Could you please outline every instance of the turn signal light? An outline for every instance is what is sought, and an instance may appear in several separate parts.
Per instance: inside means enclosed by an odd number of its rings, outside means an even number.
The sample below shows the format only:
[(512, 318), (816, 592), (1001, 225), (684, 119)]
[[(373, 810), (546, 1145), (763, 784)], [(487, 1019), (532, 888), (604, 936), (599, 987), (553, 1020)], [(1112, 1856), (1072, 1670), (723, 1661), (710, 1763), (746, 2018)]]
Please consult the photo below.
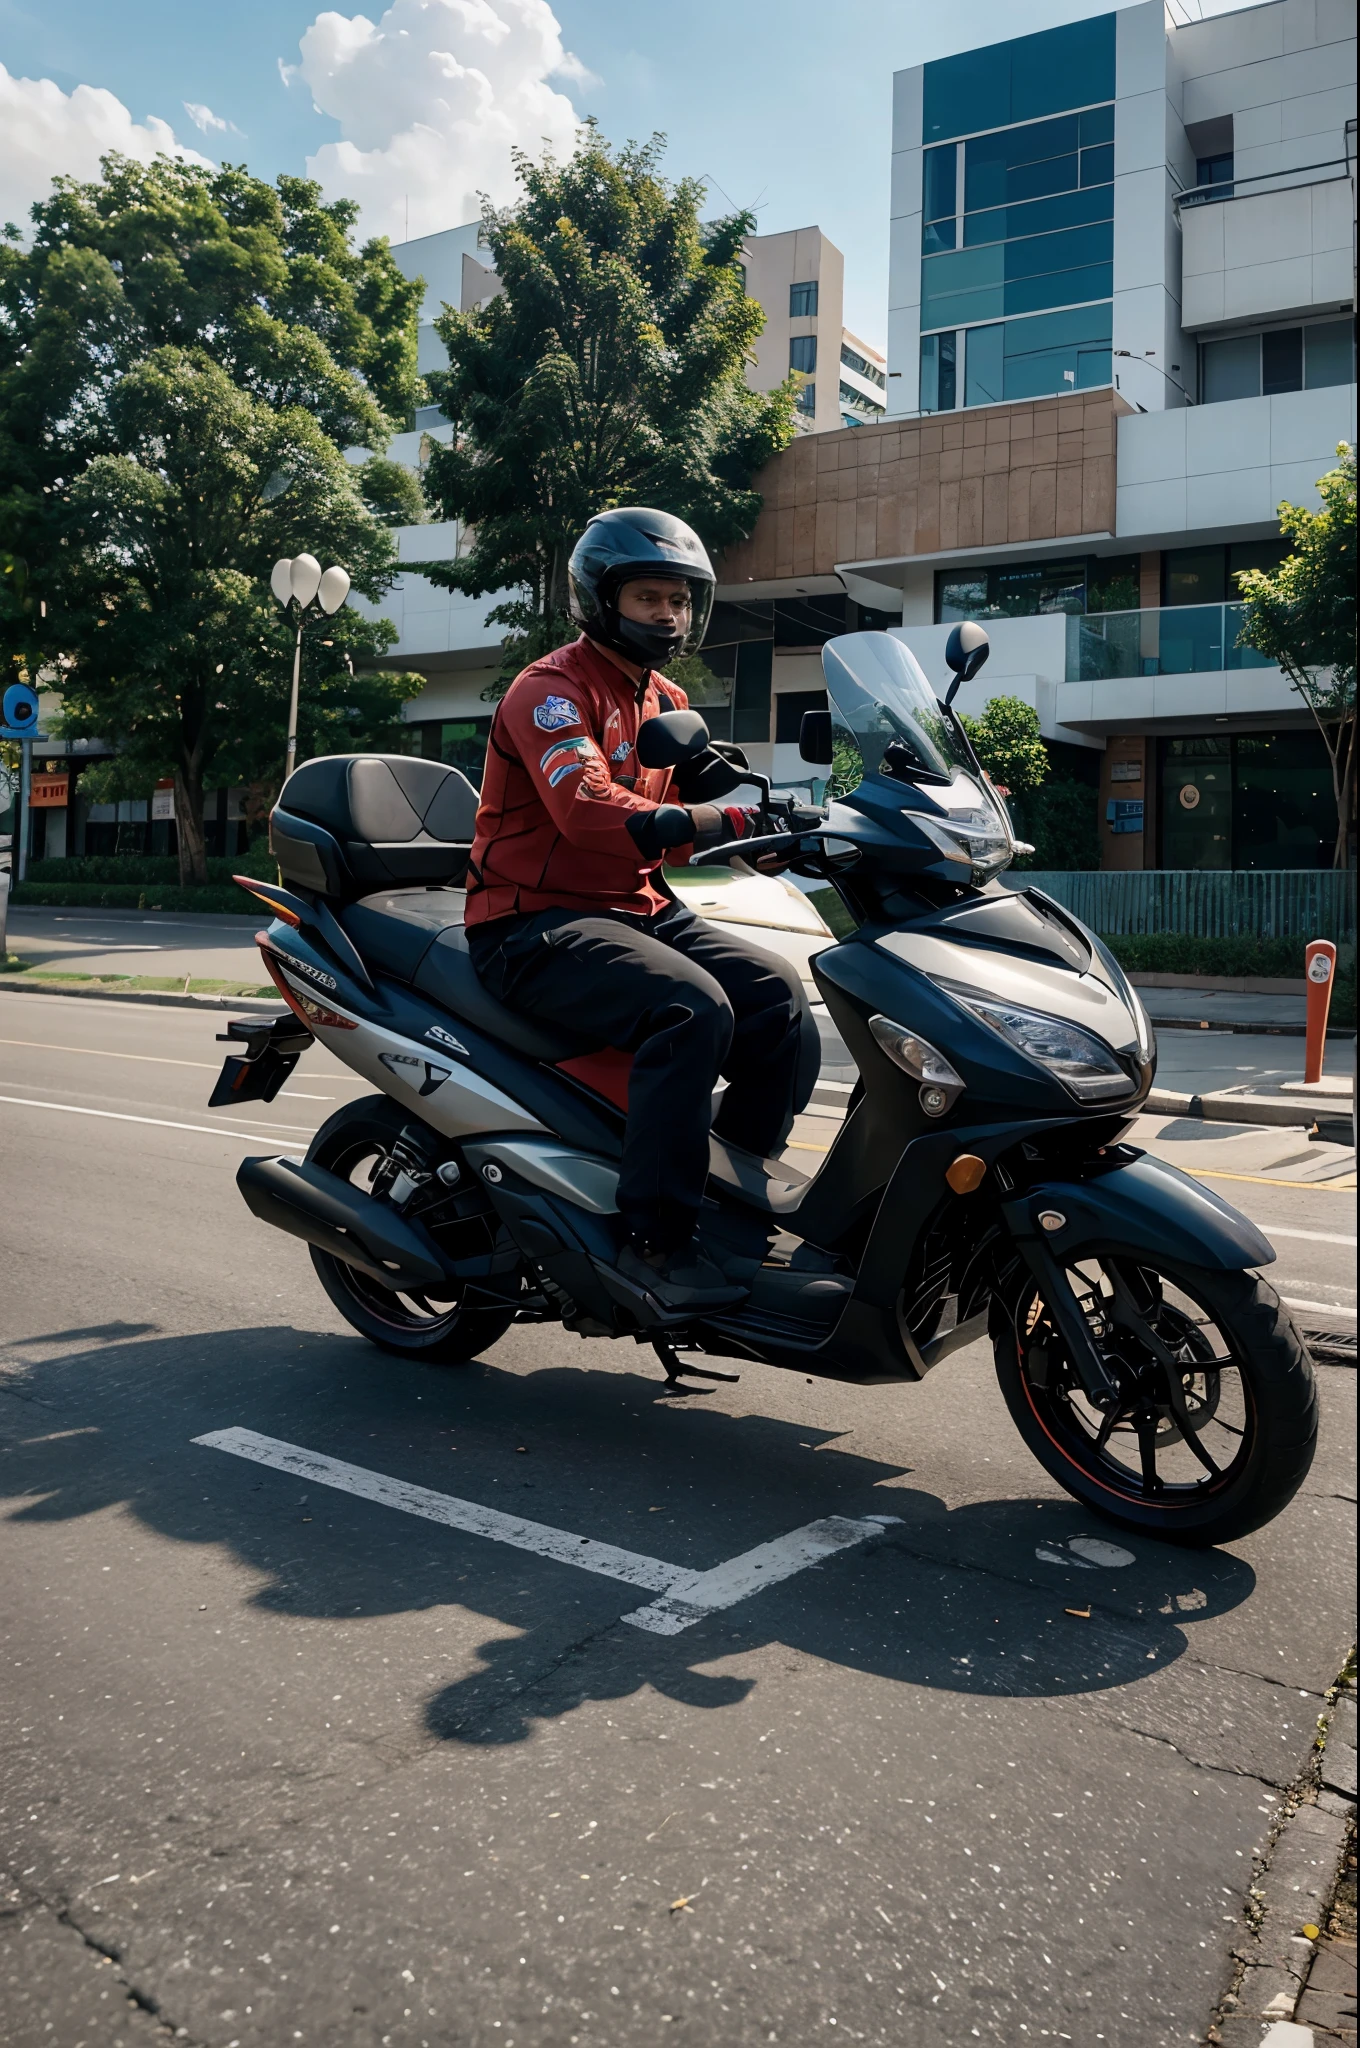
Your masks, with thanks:
[(945, 1179), (952, 1190), (957, 1194), (970, 1194), (978, 1188), (985, 1177), (987, 1169), (985, 1161), (976, 1155), (964, 1153), (955, 1157), (945, 1172)]

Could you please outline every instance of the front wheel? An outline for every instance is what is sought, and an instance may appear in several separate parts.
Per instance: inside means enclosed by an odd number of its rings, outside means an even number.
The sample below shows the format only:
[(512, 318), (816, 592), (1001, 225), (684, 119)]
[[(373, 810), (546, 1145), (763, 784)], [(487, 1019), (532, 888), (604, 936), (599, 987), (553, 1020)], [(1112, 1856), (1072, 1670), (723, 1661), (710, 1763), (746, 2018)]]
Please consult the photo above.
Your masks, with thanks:
[[(388, 1352), (434, 1364), (463, 1365), (491, 1347), (512, 1324), (514, 1308), (476, 1306), (476, 1285), (451, 1285), (447, 1291), (397, 1292), (314, 1245), (310, 1253), (319, 1281), (336, 1308), (351, 1326)], [(308, 1151), (307, 1160), (369, 1192), (384, 1179), (384, 1170), (409, 1120), (384, 1096), (349, 1103), (320, 1127)], [(432, 1220), (436, 1234), (456, 1240), (446, 1247), (456, 1252), (485, 1252), (494, 1238), (494, 1219), (479, 1191), (448, 1204), (472, 1211), (452, 1224)]]
[(1307, 1352), (1273, 1289), (1254, 1274), (1149, 1264), (1140, 1257), (1103, 1254), (1071, 1262), (1065, 1274), (1120, 1391), (1116, 1406), (1103, 1412), (1088, 1400), (1034, 1278), (1022, 1276), (1006, 1305), (995, 1304), (993, 1340), (1000, 1386), (1020, 1433), (1045, 1469), (1075, 1498), (1124, 1528), (1187, 1544), (1208, 1545), (1234, 1540), (1276, 1517), (1297, 1492), (1311, 1465), (1317, 1435), (1317, 1394)]

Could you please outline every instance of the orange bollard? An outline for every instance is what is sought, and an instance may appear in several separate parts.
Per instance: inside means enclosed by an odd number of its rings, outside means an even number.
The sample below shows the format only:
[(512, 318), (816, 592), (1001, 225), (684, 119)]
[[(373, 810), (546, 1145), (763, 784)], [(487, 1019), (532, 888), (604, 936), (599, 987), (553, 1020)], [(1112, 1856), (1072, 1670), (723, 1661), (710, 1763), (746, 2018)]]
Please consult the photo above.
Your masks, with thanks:
[(1336, 958), (1336, 945), (1324, 940), (1314, 940), (1307, 945), (1305, 954), (1306, 996), (1306, 1028), (1305, 1083), (1318, 1083), (1322, 1077), (1326, 1033)]

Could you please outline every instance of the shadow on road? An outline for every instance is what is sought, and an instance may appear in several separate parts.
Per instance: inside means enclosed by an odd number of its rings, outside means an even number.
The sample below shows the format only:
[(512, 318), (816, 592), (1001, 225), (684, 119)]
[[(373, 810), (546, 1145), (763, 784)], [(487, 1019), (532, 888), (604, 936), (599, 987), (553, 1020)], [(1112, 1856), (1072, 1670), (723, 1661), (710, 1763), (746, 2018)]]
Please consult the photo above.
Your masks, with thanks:
[[(928, 1490), (903, 1483), (910, 1469), (838, 1449), (835, 1433), (800, 1423), (668, 1400), (655, 1377), (558, 1365), (510, 1372), (490, 1356), (458, 1372), (406, 1365), (357, 1340), (278, 1327), (142, 1340), (114, 1323), (94, 1347), (84, 1329), (29, 1342), (82, 1347), (10, 1371), (0, 1412), (0, 1491), (14, 1520), (56, 1523), (121, 1507), (171, 1541), (221, 1546), (257, 1577), (253, 1604), (271, 1613), (325, 1620), (460, 1607), (512, 1630), (479, 1645), (480, 1668), (436, 1690), (425, 1703), (426, 1727), (439, 1738), (474, 1744), (510, 1744), (587, 1701), (622, 1699), (646, 1686), (691, 1705), (720, 1708), (746, 1698), (755, 1681), (699, 1668), (769, 1644), (888, 1679), (962, 1694), (1046, 1698), (1117, 1689), (1183, 1655), (1192, 1624), (1239, 1606), (1256, 1584), (1251, 1567), (1225, 1551), (1188, 1551), (1110, 1530), (1072, 1501), (1033, 1496), (947, 1505)], [(826, 1514), (898, 1516), (882, 1536), (665, 1639), (619, 1623), (648, 1597), (635, 1589), (193, 1445), (193, 1437), (235, 1423), (384, 1473), (701, 1570)], [(1062, 1546), (1081, 1533), (1113, 1540), (1135, 1555), (1124, 1569), (1085, 1568)]]

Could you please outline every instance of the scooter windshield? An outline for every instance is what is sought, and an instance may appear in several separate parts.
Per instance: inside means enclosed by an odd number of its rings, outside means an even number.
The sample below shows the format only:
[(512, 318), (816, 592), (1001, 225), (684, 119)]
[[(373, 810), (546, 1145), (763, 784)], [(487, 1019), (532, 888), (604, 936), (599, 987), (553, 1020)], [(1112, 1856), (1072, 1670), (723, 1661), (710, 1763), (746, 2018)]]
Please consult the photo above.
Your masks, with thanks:
[(913, 767), (941, 780), (926, 785), (931, 808), (939, 813), (937, 821), (913, 807), (912, 820), (932, 840), (972, 867), (974, 880), (982, 880), (1010, 863), (1015, 849), (1008, 817), (993, 790), (978, 774), (950, 717), (946, 715), (913, 655), (902, 642), (881, 631), (838, 636), (822, 648), (823, 667), (835, 720), (851, 734), (860, 752), (864, 775), (878, 775), (887, 748), (905, 749)]

